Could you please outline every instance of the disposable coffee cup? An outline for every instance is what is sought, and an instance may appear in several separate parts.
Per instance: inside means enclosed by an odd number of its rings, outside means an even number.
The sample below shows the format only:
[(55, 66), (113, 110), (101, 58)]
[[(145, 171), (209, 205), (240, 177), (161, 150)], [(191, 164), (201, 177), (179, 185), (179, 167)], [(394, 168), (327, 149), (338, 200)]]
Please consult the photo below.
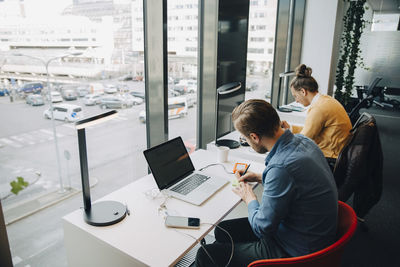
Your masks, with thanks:
[(229, 147), (223, 146), (219, 146), (218, 148), (217, 146), (218, 162), (221, 163), (226, 162), (228, 161)]

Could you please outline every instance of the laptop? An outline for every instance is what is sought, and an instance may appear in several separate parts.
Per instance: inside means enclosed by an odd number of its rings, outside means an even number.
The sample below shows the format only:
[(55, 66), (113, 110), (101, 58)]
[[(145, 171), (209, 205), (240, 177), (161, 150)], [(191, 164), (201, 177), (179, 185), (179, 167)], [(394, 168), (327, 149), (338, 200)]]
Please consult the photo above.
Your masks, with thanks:
[(210, 176), (199, 171), (196, 171), (180, 136), (173, 139), (149, 149), (148, 149), (143, 152), (155, 180), (160, 190), (166, 190), (168, 194), (176, 198), (196, 205), (200, 205), (228, 182), (226, 179)]

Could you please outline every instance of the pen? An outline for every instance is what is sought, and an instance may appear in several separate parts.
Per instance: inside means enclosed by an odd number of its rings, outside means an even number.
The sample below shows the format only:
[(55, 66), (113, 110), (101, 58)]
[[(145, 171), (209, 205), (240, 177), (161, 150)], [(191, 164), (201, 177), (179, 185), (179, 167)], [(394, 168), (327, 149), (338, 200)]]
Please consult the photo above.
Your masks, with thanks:
[(250, 166), (250, 164), (248, 164), (248, 165), (241, 176), (244, 176), (247, 172)]

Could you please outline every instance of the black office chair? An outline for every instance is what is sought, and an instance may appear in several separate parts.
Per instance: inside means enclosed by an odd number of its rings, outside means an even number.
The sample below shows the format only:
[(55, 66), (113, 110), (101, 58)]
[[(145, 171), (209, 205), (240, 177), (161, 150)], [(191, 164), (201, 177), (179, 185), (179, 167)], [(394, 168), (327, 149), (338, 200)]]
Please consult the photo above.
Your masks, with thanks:
[(338, 200), (345, 202), (353, 195), (353, 201), (352, 205), (357, 215), (360, 222), (361, 229), (368, 231), (363, 219), (369, 211), (380, 199), (382, 193), (383, 165), (383, 155), (378, 131), (374, 117), (367, 113), (363, 113), (353, 126), (349, 140), (340, 153), (336, 162), (333, 173), (338, 191)]
[(350, 111), (349, 115), (352, 125), (355, 125), (355, 123), (358, 119), (360, 116), (359, 112), (361, 108), (367, 108), (371, 107), (375, 97), (379, 96), (380, 92), (381, 91), (377, 88), (377, 84), (382, 80), (382, 77), (376, 77), (373, 81), (368, 87), (366, 92), (365, 93), (366, 95), (363, 99), (363, 92), (360, 90), (358, 90), (358, 97), (362, 100)]

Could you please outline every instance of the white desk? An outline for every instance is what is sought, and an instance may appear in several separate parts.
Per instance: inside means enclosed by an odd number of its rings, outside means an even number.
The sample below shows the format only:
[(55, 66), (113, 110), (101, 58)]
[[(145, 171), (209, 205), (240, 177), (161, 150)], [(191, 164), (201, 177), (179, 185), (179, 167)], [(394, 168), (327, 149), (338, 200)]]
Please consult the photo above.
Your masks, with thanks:
[[(96, 227), (86, 224), (83, 219), (83, 211), (79, 209), (63, 217), (64, 237), (69, 266), (116, 266), (120, 267), (129, 266), (170, 266), (176, 264), (198, 241), (179, 232), (187, 233), (200, 240), (214, 228), (210, 225), (202, 225), (199, 230), (178, 230), (165, 227), (163, 216), (158, 213), (159, 205), (163, 202), (163, 198), (151, 199), (143, 193), (157, 187), (152, 175), (148, 175), (102, 198), (101, 200), (115, 200), (128, 205), (131, 215), (115, 225), (104, 227)], [(240, 198), (232, 192), (231, 185), (229, 183), (199, 207), (173, 198), (167, 200), (166, 205), (170, 214), (185, 216), (198, 217), (204, 222), (215, 224), (219, 222), (236, 206), (241, 202)], [(193, 153), (191, 157), (196, 169), (203, 167), (216, 161), (216, 154), (210, 151), (200, 150)], [(204, 171), (230, 180), (235, 177), (226, 173), (221, 166), (213, 166)], [(250, 170), (261, 173), (265, 165), (254, 162), (244, 161), (251, 164)], [(243, 162), (243, 160), (231, 156), (228, 163), (223, 164), (231, 171), (235, 162)]]

